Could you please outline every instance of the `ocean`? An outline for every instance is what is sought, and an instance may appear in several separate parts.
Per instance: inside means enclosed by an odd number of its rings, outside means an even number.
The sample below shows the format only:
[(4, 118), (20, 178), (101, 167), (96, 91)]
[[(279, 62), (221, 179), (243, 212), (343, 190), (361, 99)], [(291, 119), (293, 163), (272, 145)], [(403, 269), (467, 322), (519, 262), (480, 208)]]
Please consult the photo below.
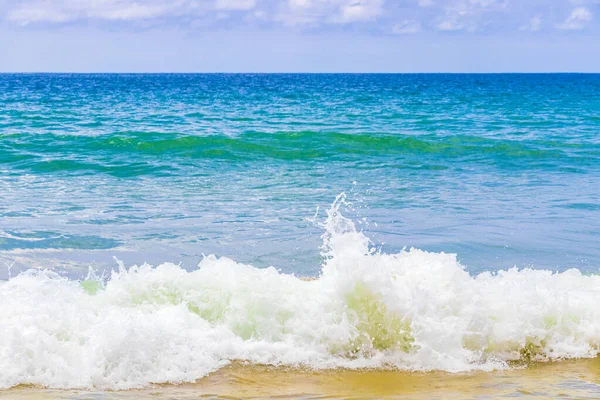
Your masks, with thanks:
[[(421, 382), (423, 389), (401, 395), (431, 397), (431, 382), (442, 381), (458, 397), (457, 379), (473, 379), (483, 388), (497, 387), (503, 395), (600, 396), (600, 143), (600, 74), (0, 74), (0, 397), (51, 398), (62, 396), (150, 396), (157, 391), (178, 399), (203, 393), (226, 397), (236, 384), (236, 397), (297, 397), (335, 395), (334, 381), (350, 388), (357, 380)], [(298, 390), (290, 392), (252, 392), (251, 388), (274, 377)], [(530, 389), (528, 385), (546, 375), (564, 376), (561, 381)], [(401, 393), (372, 391), (374, 399)], [(222, 382), (212, 393), (202, 382)]]

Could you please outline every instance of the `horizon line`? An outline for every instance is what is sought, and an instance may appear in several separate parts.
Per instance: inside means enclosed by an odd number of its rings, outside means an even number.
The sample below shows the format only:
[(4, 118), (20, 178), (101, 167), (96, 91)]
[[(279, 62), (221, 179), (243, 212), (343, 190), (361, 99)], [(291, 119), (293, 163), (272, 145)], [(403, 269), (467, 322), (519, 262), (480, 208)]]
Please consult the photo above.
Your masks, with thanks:
[(187, 71), (183, 72), (167, 71), (154, 72), (144, 71), (0, 71), (0, 75), (15, 75), (20, 74), (24, 75), (47, 74), (78, 74), (82, 75), (89, 74), (97, 74), (116, 75), (120, 74), (141, 75), (174, 75), (178, 74), (183, 75), (200, 75), (204, 74), (209, 75), (252, 75), (307, 75), (311, 74), (316, 75), (413, 75), (435, 74), (442, 75), (490, 75), (515, 74), (600, 74), (600, 71), (497, 71), (483, 72), (479, 71), (467, 72), (450, 72), (438, 71), (420, 72), (416, 71), (408, 72), (371, 72), (367, 71), (361, 72), (342, 72), (344, 71), (329, 72), (287, 71), (271, 72), (235, 71), (226, 71), (222, 72), (212, 71)]

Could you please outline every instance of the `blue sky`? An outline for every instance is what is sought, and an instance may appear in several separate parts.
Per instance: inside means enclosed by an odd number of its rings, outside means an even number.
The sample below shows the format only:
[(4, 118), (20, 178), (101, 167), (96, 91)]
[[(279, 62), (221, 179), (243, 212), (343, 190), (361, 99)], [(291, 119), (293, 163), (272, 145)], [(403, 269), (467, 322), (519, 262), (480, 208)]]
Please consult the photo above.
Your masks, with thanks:
[(600, 72), (600, 0), (219, 0), (0, 0), (0, 71), (140, 72), (432, 72), (565, 71)]

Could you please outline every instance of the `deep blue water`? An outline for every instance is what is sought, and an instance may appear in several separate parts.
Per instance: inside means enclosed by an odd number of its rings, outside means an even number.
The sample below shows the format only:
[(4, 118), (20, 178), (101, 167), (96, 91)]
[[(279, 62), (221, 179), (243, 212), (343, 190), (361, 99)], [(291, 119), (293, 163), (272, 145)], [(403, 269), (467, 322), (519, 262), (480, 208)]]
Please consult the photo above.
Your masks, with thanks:
[(436, 75), (211, 75), (110, 75), (0, 74), (0, 279), (12, 275), (29, 267), (58, 269), (76, 278), (86, 274), (89, 266), (99, 269), (116, 267), (114, 256), (127, 264), (176, 262), (193, 269), (205, 253), (226, 256), (261, 267), (273, 265), (285, 272), (314, 276), (320, 270), (320, 228), (310, 221), (319, 206), (318, 221), (338, 193), (346, 192), (353, 205), (343, 212), (353, 218), (383, 252), (394, 252), (405, 246), (455, 253), (471, 273), (519, 266), (559, 270), (577, 268), (587, 273), (600, 272), (600, 75), (558, 74)]

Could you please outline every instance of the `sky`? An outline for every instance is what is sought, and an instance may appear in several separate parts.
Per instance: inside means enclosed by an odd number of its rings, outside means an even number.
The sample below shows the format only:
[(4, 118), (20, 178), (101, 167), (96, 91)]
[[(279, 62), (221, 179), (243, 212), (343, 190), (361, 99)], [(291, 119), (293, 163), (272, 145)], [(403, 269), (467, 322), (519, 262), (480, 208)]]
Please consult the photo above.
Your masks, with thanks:
[(600, 72), (600, 0), (0, 0), (0, 72), (556, 72)]

